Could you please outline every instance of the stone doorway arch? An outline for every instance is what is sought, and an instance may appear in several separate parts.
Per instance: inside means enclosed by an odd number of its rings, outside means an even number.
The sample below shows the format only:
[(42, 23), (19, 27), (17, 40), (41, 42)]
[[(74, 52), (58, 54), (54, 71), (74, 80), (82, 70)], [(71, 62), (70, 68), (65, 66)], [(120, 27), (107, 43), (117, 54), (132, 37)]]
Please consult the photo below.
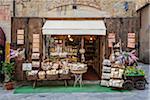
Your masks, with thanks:
[[(46, 9), (48, 10), (46, 16), (47, 17), (75, 17), (73, 18), (78, 17), (76, 18), (81, 17), (79, 18), (83, 17), (85, 18), (88, 17), (109, 17), (112, 15), (108, 13), (109, 12), (103, 11), (101, 10), (101, 6), (99, 4), (95, 4), (95, 1), (94, 3), (92, 2), (90, 3), (86, 1), (87, 2), (77, 2), (76, 4), (72, 3), (59, 4), (51, 7), (51, 6)], [(76, 6), (76, 9), (72, 8), (75, 6)]]

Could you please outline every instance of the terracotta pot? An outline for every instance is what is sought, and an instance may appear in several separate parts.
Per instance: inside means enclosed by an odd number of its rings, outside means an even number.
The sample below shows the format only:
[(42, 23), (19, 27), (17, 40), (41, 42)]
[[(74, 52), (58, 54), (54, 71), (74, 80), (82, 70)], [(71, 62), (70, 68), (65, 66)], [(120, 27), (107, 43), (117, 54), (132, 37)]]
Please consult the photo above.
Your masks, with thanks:
[(13, 82), (9, 82), (4, 84), (6, 90), (10, 90), (14, 89), (14, 83)]

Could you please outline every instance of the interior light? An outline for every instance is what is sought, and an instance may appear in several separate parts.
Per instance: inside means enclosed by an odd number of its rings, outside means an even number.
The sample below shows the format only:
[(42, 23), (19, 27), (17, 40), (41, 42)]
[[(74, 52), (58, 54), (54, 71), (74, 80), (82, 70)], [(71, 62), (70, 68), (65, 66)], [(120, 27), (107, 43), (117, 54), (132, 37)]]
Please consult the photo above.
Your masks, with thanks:
[(72, 36), (68, 35), (68, 39), (69, 38)]
[(90, 41), (94, 40), (92, 39), (94, 38), (90, 37)]
[(70, 41), (73, 41), (73, 38), (69, 38)]

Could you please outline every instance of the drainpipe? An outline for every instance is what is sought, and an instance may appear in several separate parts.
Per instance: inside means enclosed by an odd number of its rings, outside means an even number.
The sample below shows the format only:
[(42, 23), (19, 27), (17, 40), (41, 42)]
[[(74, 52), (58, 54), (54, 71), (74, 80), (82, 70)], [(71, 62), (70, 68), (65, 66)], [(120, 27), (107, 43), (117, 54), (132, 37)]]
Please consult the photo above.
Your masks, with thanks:
[(14, 18), (16, 14), (15, 13), (15, 8), (16, 10), (15, 3), (17, 1), (13, 0), (13, 16)]

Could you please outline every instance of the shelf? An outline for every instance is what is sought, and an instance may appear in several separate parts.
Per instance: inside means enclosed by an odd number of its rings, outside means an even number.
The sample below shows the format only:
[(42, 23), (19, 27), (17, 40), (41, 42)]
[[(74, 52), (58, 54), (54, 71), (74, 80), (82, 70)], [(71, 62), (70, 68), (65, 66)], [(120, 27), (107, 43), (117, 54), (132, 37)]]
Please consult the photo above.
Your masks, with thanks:
[(109, 81), (111, 79), (106, 79), (102, 78), (101, 80), (105, 80)]
[(123, 80), (123, 78), (116, 78), (112, 77), (109, 79), (121, 80)]
[(110, 73), (111, 75), (111, 71), (109, 72), (102, 71), (102, 73)]
[(126, 69), (125, 68), (115, 67), (110, 67), (113, 68), (122, 69)]

